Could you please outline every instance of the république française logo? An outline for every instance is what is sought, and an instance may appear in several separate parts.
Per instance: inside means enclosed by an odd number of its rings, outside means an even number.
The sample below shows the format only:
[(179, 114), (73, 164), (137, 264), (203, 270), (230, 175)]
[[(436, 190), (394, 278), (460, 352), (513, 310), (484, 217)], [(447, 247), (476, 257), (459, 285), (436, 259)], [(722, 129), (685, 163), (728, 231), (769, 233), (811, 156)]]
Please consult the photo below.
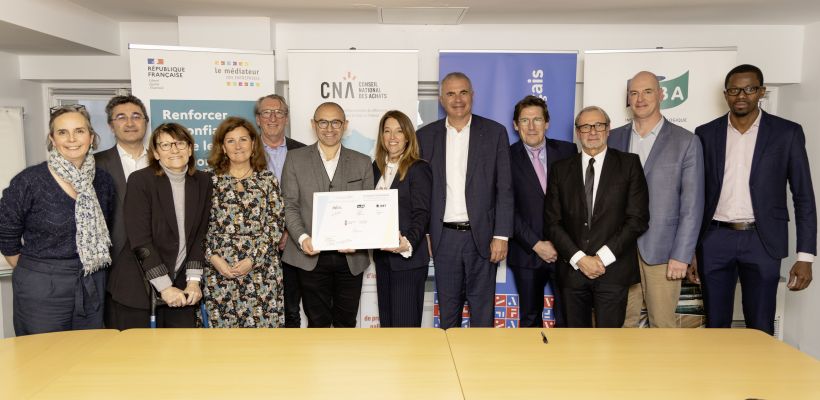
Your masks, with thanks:
[(147, 58), (147, 75), (151, 78), (182, 78), (185, 72), (185, 67), (173, 66), (167, 65), (165, 59), (161, 58)]

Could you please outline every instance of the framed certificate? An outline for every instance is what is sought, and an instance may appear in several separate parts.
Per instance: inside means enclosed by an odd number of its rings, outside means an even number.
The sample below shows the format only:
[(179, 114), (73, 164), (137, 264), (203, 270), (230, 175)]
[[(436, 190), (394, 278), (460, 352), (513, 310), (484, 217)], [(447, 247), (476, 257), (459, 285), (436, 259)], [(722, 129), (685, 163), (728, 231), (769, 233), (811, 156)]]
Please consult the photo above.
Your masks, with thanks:
[(365, 249), (392, 248), (399, 246), (398, 202), (398, 193), (396, 189), (388, 190), (369, 190), (313, 193), (312, 243), (314, 250)]

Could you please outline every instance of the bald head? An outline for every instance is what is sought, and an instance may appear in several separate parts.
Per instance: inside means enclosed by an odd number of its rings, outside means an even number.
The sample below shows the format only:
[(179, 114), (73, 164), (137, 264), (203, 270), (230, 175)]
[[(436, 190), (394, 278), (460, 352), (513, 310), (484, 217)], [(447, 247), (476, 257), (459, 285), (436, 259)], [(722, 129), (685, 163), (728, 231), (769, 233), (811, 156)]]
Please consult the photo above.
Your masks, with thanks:
[(340, 119), (345, 120), (346, 116), (342, 107), (338, 103), (332, 102), (326, 102), (321, 104), (317, 108), (314, 113), (314, 119), (317, 119), (317, 115), (318, 115), (325, 111), (332, 111), (341, 113), (342, 118)]
[(645, 122), (654, 125), (661, 119), (660, 107), (663, 97), (658, 78), (654, 73), (646, 71), (641, 71), (629, 80), (627, 90), (629, 105), (633, 115), (633, 120), (637, 123), (641, 124)]

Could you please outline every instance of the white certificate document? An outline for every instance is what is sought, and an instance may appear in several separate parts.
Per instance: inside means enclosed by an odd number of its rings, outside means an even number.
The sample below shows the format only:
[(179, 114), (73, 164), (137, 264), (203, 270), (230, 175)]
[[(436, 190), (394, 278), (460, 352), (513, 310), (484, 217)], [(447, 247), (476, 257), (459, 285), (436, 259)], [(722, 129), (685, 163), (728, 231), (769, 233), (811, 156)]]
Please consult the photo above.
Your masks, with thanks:
[(365, 249), (393, 248), (399, 246), (398, 199), (398, 193), (396, 189), (388, 190), (368, 190), (313, 193), (312, 243), (314, 250)]

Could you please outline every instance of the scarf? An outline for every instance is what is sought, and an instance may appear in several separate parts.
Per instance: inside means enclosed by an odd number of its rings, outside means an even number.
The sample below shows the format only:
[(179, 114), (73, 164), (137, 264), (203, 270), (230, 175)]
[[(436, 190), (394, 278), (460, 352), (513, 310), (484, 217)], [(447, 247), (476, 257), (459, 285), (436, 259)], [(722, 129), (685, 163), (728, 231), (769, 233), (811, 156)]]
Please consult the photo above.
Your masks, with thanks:
[(110, 265), (111, 261), (109, 249), (112, 245), (105, 219), (92, 183), (95, 176), (95, 161), (90, 151), (86, 156), (85, 160), (79, 169), (56, 150), (49, 152), (48, 165), (57, 176), (72, 185), (77, 194), (75, 205), (76, 244), (81, 262), (83, 266), (84, 275), (88, 275)]

